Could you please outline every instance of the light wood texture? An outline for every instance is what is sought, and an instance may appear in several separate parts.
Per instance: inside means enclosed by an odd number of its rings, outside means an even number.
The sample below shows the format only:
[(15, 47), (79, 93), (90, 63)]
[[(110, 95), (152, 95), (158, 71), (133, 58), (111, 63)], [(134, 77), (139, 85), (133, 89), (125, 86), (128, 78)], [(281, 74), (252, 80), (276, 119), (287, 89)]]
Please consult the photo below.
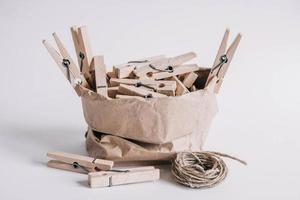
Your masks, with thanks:
[[(162, 70), (166, 69), (168, 66), (172, 66), (172, 67), (176, 66), (181, 65), (186, 62), (196, 57), (196, 55), (194, 52), (191, 52), (181, 55), (175, 57), (162, 59), (151, 63), (152, 66), (157, 69)], [(147, 65), (143, 66), (138, 68), (134, 70), (134, 74), (139, 77), (147, 77), (147, 74), (150, 73), (154, 73), (158, 71), (158, 70), (153, 69)]]
[(219, 80), (216, 85), (215, 90), (216, 93), (218, 93), (223, 82), (225, 75), (232, 60), (235, 52), (241, 39), (241, 34), (238, 34), (233, 42), (229, 48), (226, 54), (228, 59), (227, 63), (224, 64), (220, 70), (219, 75)]
[[(168, 96), (174, 96), (175, 94), (176, 86), (176, 82), (174, 81), (169, 81), (163, 80), (157, 81), (149, 79), (117, 79), (114, 78), (110, 79), (110, 85), (113, 86), (118, 86), (121, 84), (132, 85), (140, 83), (144, 85), (146, 85), (152, 88), (153, 88), (153, 90), (159, 93), (164, 94)], [(150, 90), (144, 87), (140, 87), (148, 90)]]
[(92, 172), (96, 171), (95, 169), (91, 168), (87, 168), (87, 167), (85, 168), (86, 170), (83, 169), (79, 167), (80, 168), (75, 168), (70, 164), (55, 160), (50, 160), (49, 162), (48, 160), (47, 166), (53, 168), (65, 170), (79, 173), (87, 174), (88, 172)]
[(140, 82), (141, 83), (145, 85), (154, 86), (162, 84), (169, 85), (176, 85), (176, 83), (175, 81), (171, 81), (161, 80), (157, 81), (149, 79), (123, 79), (111, 78), (110, 81), (110, 85), (113, 86), (119, 86), (121, 84), (133, 85)]
[(119, 87), (118, 86), (116, 87), (108, 87), (107, 89), (108, 97), (113, 98), (115, 98), (117, 93), (118, 93)]
[(151, 74), (147, 74), (147, 77), (151, 79), (160, 80), (158, 79), (163, 79), (174, 76), (181, 74), (183, 74), (199, 70), (200, 68), (195, 64), (191, 64), (187, 65), (183, 65), (175, 67), (173, 72), (160, 72), (156, 73), (148, 72)]
[(214, 92), (215, 90), (215, 89), (218, 79), (215, 75), (210, 81), (206, 87), (204, 88), (207, 90), (211, 92)]
[[(238, 34), (233, 42), (230, 46), (227, 51), (226, 51), (228, 39), (229, 37), (229, 29), (226, 29), (215, 59), (214, 63), (206, 81), (206, 82), (205, 86), (209, 85), (208, 84), (215, 75), (219, 79), (215, 87), (215, 93), (218, 93), (222, 84), (224, 77), (233, 58), (234, 54), (241, 39), (241, 34)], [(220, 58), (222, 55), (226, 55), (227, 59), (228, 59), (227, 62), (217, 68), (215, 68), (220, 62)]]
[(91, 188), (96, 188), (113, 186), (127, 184), (137, 183), (141, 182), (154, 181), (159, 179), (160, 177), (160, 173), (159, 169), (155, 169), (154, 167), (139, 167), (141, 168), (129, 169), (129, 172), (108, 172), (110, 171), (93, 172), (89, 173), (88, 178), (89, 184)]
[(110, 72), (107, 72), (107, 76), (111, 79), (112, 78), (117, 78), (117, 76), (114, 71)]
[(144, 98), (139, 96), (135, 96), (123, 95), (118, 94), (114, 97), (117, 99), (137, 99), (144, 100)]
[[(68, 81), (69, 81), (73, 88), (76, 86), (78, 80), (80, 80), (82, 86), (89, 88), (89, 85), (85, 79), (80, 73), (77, 67), (70, 61), (69, 69), (69, 73), (68, 70), (63, 64), (63, 61), (64, 57), (57, 52), (46, 40), (43, 40), (43, 43), (50, 55), (56, 63)], [(70, 80), (68, 80), (68, 75), (70, 78)], [(79, 96), (80, 96), (76, 90), (75, 90)], [(67, 57), (66, 59), (68, 59)]]
[(198, 89), (194, 86), (196, 85), (193, 85), (190, 90), (192, 92), (196, 91)]
[(135, 96), (139, 96), (144, 97), (150, 95), (154, 98), (165, 97), (166, 97), (166, 95), (155, 92), (154, 92), (147, 90), (139, 88), (134, 86), (122, 84), (120, 84), (118, 92), (122, 94)]
[(91, 65), (95, 69), (95, 73), (96, 89), (97, 93), (105, 97), (108, 97), (107, 86), (107, 82), (106, 67), (104, 63), (104, 59), (103, 56), (94, 56)]
[(163, 59), (166, 56), (162, 55), (157, 55), (159, 56), (148, 57), (150, 58), (139, 59), (135, 61), (147, 61), (149, 62), (137, 63), (126, 63), (113, 66), (113, 70), (115, 74), (116, 74), (118, 78), (125, 78), (133, 76), (133, 74), (132, 73), (134, 69), (137, 69), (141, 67), (146, 66), (150, 64), (155, 61)]
[(174, 76), (169, 79), (176, 81), (177, 85), (176, 92), (175, 90), (175, 95), (178, 96), (188, 93), (189, 93), (189, 91), (179, 79), (175, 76)]
[(195, 73), (193, 72), (189, 72), (191, 73), (186, 74), (182, 82), (187, 88), (191, 88), (198, 77), (199, 76)]
[(100, 159), (93, 159), (95, 158), (85, 156), (67, 153), (61, 152), (49, 152), (48, 151), (47, 156), (54, 159), (68, 164), (72, 164), (75, 162), (82, 166), (93, 169), (97, 168), (100, 170), (107, 170), (111, 169), (113, 165), (113, 161), (106, 160)]
[[(93, 88), (94, 84), (93, 79), (91, 72), (92, 70), (93, 72), (93, 67), (91, 67), (92, 58), (93, 58), (91, 49), (90, 44), (87, 33), (87, 29), (86, 26), (83, 26), (79, 27), (73, 26), (72, 28), (71, 26), (71, 31), (75, 49), (78, 60), (78, 65), (80, 66), (82, 62), (82, 72), (84, 76), (88, 82)], [(80, 58), (80, 56), (81, 52), (84, 56), (84, 59)]]

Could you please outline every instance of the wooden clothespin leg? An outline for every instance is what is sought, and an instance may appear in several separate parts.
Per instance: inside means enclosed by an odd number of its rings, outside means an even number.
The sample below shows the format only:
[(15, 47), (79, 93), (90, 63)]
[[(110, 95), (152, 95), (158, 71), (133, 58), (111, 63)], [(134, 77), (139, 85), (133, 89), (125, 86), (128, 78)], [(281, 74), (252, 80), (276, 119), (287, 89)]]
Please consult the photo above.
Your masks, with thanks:
[(104, 63), (104, 59), (103, 56), (94, 56), (91, 65), (95, 69), (95, 73), (96, 89), (97, 93), (107, 98), (108, 98), (107, 85), (107, 79), (106, 68)]
[(109, 170), (111, 169), (113, 165), (113, 161), (105, 160), (101, 159), (97, 159), (90, 157), (73, 154), (66, 153), (62, 152), (49, 152), (48, 151), (47, 156), (56, 160), (50, 160), (47, 165), (50, 167), (60, 169), (76, 172), (82, 173), (86, 173), (93, 172), (101, 170)]
[(52, 33), (60, 53), (57, 52), (55, 48), (54, 48), (45, 40), (43, 40), (43, 43), (46, 48), (53, 59), (57, 64), (63, 73), (66, 78), (70, 83), (80, 97), (80, 95), (79, 90), (76, 90), (75, 88), (77, 84), (81, 84), (83, 87), (90, 88), (90, 87), (86, 80), (80, 73), (73, 60), (67, 51), (59, 38), (56, 33)]
[(227, 43), (229, 35), (229, 29), (227, 29), (224, 35), (220, 46), (216, 57), (212, 68), (206, 82), (206, 87), (214, 76), (215, 76), (219, 79), (218, 80), (215, 87), (215, 93), (218, 93), (219, 91), (225, 75), (231, 62), (233, 57), (241, 38), (241, 34), (238, 34), (233, 42), (227, 50)]
[(85, 25), (80, 27), (73, 26), (71, 29), (72, 36), (75, 49), (78, 60), (78, 64), (80, 68), (80, 71), (84, 76), (88, 82), (93, 89), (95, 85), (93, 75), (91, 72), (94, 70), (91, 66), (92, 58), (93, 58), (91, 49), (87, 33), (87, 29)]
[(119, 185), (135, 183), (158, 180), (160, 177), (160, 171), (151, 166), (147, 167), (142, 167), (136, 168), (120, 171), (110, 171), (92, 172), (88, 174), (88, 178), (90, 187), (95, 188), (103, 187), (107, 187)]

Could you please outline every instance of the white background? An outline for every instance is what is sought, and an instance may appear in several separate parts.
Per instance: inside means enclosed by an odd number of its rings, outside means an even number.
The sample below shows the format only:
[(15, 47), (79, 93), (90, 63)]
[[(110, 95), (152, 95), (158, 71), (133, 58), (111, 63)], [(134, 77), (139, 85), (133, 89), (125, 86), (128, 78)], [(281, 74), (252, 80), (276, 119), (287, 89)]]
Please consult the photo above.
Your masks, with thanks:
[[(118, 197), (124, 199), (269, 199), (300, 199), (299, 178), (300, 180), (299, 131), (300, 97), (299, 93), (300, 79), (300, 1), (167, 1), (60, 1), (56, 0), (42, 1), (8, 1), (0, 0), (0, 7), (0, 77), (0, 200), (13, 199), (113, 199)], [(56, 150), (82, 154), (86, 154), (83, 134), (86, 128), (80, 101), (42, 45), (42, 39), (53, 41), (50, 34), (56, 30), (75, 59), (75, 55), (69, 27), (75, 25), (87, 25), (94, 54), (104, 55), (108, 67), (128, 60), (160, 54), (172, 56), (193, 50), (198, 53), (197, 63), (203, 66), (211, 67), (222, 37), (226, 27), (231, 28), (231, 41), (239, 31), (243, 36), (235, 57), (226, 76), (221, 92), (218, 96), (220, 111), (213, 122), (205, 149), (219, 151), (237, 156), (247, 161), (249, 165), (245, 167), (233, 161), (227, 160), (230, 170), (228, 178), (220, 185), (212, 189), (202, 190), (193, 190), (178, 185), (173, 181), (167, 166), (163, 167), (162, 178), (158, 182), (99, 189), (87, 188), (85, 175), (47, 168), (46, 151)]]

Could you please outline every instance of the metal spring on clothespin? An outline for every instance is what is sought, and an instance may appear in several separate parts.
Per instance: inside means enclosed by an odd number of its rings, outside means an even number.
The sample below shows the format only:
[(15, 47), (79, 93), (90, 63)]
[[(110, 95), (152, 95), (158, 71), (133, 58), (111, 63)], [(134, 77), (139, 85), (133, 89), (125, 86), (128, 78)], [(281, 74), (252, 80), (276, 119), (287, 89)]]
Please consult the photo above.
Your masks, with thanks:
[(71, 82), (70, 75), (70, 68), (69, 70), (70, 61), (67, 59), (63, 59), (62, 63), (63, 65), (67, 70), (67, 78), (69, 82)]
[(148, 85), (144, 84), (140, 82), (138, 82), (133, 85), (136, 87), (140, 87), (141, 86), (151, 89), (155, 92), (157, 91), (155, 88)]
[(223, 65), (228, 62), (228, 59), (225, 53), (224, 55), (220, 56), (220, 60), (219, 58), (220, 63), (219, 63), (215, 66), (212, 68), (211, 73), (213, 73), (215, 69), (219, 68), (217, 73), (216, 76), (219, 77), (219, 73)]
[(81, 60), (80, 63), (80, 72), (82, 72), (83, 65), (83, 61), (85, 57), (84, 53), (80, 52), (79, 51), (79, 56)]
[(149, 64), (149, 67), (157, 71), (162, 72), (167, 72), (172, 73), (174, 70), (175, 69), (171, 66), (166, 67), (168, 68), (163, 69), (159, 69), (155, 67), (151, 64)]

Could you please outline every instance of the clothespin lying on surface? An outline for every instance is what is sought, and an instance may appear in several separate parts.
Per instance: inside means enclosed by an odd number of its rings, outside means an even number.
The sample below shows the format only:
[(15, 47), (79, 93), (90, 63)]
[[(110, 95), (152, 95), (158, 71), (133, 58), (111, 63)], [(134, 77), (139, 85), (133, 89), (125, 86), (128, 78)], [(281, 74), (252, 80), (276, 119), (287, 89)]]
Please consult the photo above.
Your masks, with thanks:
[(90, 187), (94, 188), (116, 186), (114, 185), (119, 185), (135, 183), (158, 180), (160, 177), (160, 173), (159, 169), (155, 169), (152, 165), (148, 167), (142, 167), (134, 168), (126, 170), (108, 171), (93, 172), (89, 173), (88, 178)]
[(46, 48), (53, 59), (57, 64), (65, 76), (72, 86), (74, 89), (76, 86), (76, 84), (83, 84), (81, 85), (87, 88), (91, 88), (90, 87), (88, 83), (84, 77), (83, 77), (78, 69), (75, 64), (73, 60), (60, 40), (56, 33), (52, 33), (60, 53), (57, 52), (55, 48), (54, 48), (45, 40), (43, 40), (43, 43)]
[(96, 159), (91, 157), (84, 156), (60, 152), (48, 152), (46, 156), (56, 159), (48, 161), (48, 167), (66, 170), (81, 173), (88, 174), (88, 179), (90, 187), (94, 188), (97, 187), (105, 187), (110, 186), (127, 184), (158, 180), (160, 176), (160, 171), (152, 166), (144, 167), (140, 167), (128, 169), (112, 169), (114, 163), (112, 161), (100, 159)]
[(206, 86), (208, 85), (211, 79), (215, 76), (219, 79), (218, 80), (214, 89), (215, 93), (218, 93), (222, 83), (225, 75), (231, 62), (233, 57), (241, 38), (241, 34), (238, 34), (233, 42), (230, 46), (226, 52), (228, 38), (229, 36), (229, 29), (227, 29), (224, 35), (220, 46), (216, 57), (212, 68), (209, 74), (206, 82)]
[(91, 65), (92, 59), (93, 58), (91, 49), (90, 44), (88, 39), (87, 30), (86, 26), (82, 26), (80, 27), (73, 26), (71, 29), (72, 36), (75, 49), (78, 60), (78, 64), (80, 68), (80, 73), (81, 71), (88, 82), (93, 89), (95, 85), (93, 75), (92, 73), (94, 69)]
[(49, 152), (48, 151), (47, 156), (56, 160), (50, 160), (47, 165), (49, 167), (66, 170), (81, 173), (86, 173), (98, 171), (103, 170), (110, 170), (113, 166), (113, 161), (105, 160), (101, 159), (97, 159), (90, 157), (73, 154), (66, 153), (62, 152)]

